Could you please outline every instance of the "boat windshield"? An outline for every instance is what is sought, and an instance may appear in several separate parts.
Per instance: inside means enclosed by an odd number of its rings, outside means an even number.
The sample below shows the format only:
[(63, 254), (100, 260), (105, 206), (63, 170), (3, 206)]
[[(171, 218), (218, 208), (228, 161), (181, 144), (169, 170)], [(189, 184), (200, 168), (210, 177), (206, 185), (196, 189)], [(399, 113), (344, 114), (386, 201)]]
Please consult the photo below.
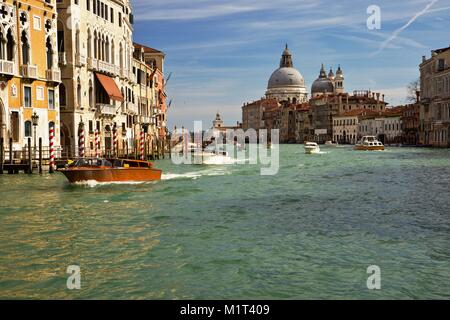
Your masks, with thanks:
[(111, 162), (104, 159), (92, 159), (86, 158), (88, 159), (80, 159), (74, 162), (70, 167), (97, 167), (101, 166), (108, 167), (112, 167), (112, 163)]

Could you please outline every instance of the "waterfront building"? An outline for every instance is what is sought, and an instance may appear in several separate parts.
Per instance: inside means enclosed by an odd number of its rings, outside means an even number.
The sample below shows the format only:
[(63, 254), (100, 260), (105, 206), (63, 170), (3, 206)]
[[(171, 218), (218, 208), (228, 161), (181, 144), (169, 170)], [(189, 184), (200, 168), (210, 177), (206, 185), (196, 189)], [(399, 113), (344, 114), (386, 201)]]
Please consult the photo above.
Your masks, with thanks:
[(167, 109), (166, 105), (165, 84), (162, 68), (164, 67), (164, 53), (155, 49), (134, 43), (135, 50), (133, 56), (133, 73), (136, 79), (136, 84), (134, 87), (134, 93), (136, 100), (131, 106), (133, 109), (133, 130), (135, 138), (135, 144), (137, 146), (140, 133), (143, 129), (146, 137), (147, 148), (153, 152), (162, 146), (166, 139), (166, 115)]
[(253, 129), (257, 131), (267, 128), (264, 119), (264, 113), (266, 110), (270, 110), (274, 108), (278, 108), (280, 104), (277, 99), (273, 98), (261, 98), (263, 99), (249, 103), (244, 104), (242, 108), (243, 119), (242, 124), (244, 130)]
[(7, 141), (12, 138), (14, 149), (22, 149), (27, 143), (28, 138), (32, 138), (33, 144), (38, 138), (42, 138), (44, 147), (49, 147), (49, 132), (51, 128), (56, 129), (55, 146), (59, 146), (59, 127), (60, 123), (59, 104), (59, 92), (58, 87), (61, 76), (58, 66), (57, 45), (57, 33), (56, 24), (57, 14), (55, 1), (25, 0), (5, 0), (0, 5), (0, 137)]
[(292, 55), (287, 45), (281, 57), (279, 68), (273, 72), (269, 80), (265, 98), (271, 99), (275, 99), (279, 101), (288, 101), (294, 103), (302, 103), (307, 101), (307, 91), (304, 78), (298, 70), (294, 68)]
[(419, 145), (419, 135), (420, 113), (420, 106), (419, 102), (414, 104), (411, 104), (404, 107), (402, 114), (402, 119), (401, 117), (403, 136), (402, 143), (408, 145)]
[[(134, 145), (134, 138), (133, 127), (135, 123), (134, 117), (136, 98), (133, 88), (136, 83), (136, 78), (132, 71), (132, 59), (134, 48), (132, 39), (133, 25), (133, 18), (130, 0), (90, 0), (82, 1), (58, 0), (58, 40), (59, 62), (62, 72), (62, 83), (60, 87), (61, 123), (61, 140), (66, 156), (75, 156), (80, 154), (80, 147), (86, 147), (86, 154), (93, 153), (96, 148), (96, 141), (97, 133), (100, 140), (100, 149), (107, 154), (117, 153), (119, 149), (132, 149)], [(79, 142), (82, 132), (86, 135), (85, 146), (80, 146)]]
[(354, 109), (346, 112), (342, 114), (333, 116), (333, 141), (342, 144), (356, 144), (362, 136), (359, 133), (360, 120), (362, 116), (366, 116), (370, 114), (376, 114), (376, 112), (371, 110), (358, 109)]
[[(379, 112), (383, 112), (386, 108), (387, 104), (384, 100), (384, 95), (366, 90), (353, 91), (353, 94), (347, 93), (338, 93), (334, 92), (332, 82), (327, 78), (328, 80), (323, 79), (313, 87), (313, 96), (310, 100), (313, 128), (316, 142), (325, 143), (323, 142), (334, 140), (335, 136), (343, 136), (344, 128), (339, 128), (337, 132), (333, 128), (333, 118), (357, 110), (363, 110)], [(321, 70), (322, 77), (325, 72), (323, 66)], [(345, 138), (350, 140), (350, 134)], [(341, 135), (338, 131), (342, 131)], [(351, 136), (355, 135), (352, 132)], [(351, 140), (354, 140), (352, 136)]]
[(369, 110), (360, 116), (358, 138), (365, 136), (376, 136), (378, 140), (385, 144), (398, 144), (402, 142), (403, 133), (402, 128), (402, 118), (404, 107), (400, 106), (400, 107), (389, 108), (382, 112), (378, 112)]
[(437, 147), (450, 147), (450, 47), (433, 50), (429, 59), (423, 56), (420, 66), (420, 81), (421, 85), (420, 96), (420, 143)]

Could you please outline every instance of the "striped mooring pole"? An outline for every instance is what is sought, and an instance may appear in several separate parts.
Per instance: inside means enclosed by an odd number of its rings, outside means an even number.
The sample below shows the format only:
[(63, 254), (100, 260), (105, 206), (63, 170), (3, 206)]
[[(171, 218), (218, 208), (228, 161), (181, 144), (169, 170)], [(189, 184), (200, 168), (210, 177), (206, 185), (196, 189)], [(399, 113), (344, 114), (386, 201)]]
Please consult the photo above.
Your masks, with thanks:
[(114, 153), (117, 158), (118, 155), (118, 143), (117, 128), (118, 127), (114, 126), (113, 133), (113, 143)]
[(54, 127), (51, 127), (49, 132), (49, 136), (50, 142), (49, 140), (50, 146), (50, 157), (49, 172), (52, 173), (54, 172), (55, 166), (55, 131)]
[(84, 126), (82, 126), (80, 131), (79, 142), (79, 156), (80, 158), (84, 158), (85, 156), (85, 135)]
[(99, 150), (99, 146), (100, 142), (99, 137), (99, 132), (97, 128), (95, 131), (95, 154), (96, 158), (99, 158), (100, 157)]
[(144, 160), (144, 145), (145, 135), (144, 131), (141, 131), (140, 138), (140, 152), (141, 160)]

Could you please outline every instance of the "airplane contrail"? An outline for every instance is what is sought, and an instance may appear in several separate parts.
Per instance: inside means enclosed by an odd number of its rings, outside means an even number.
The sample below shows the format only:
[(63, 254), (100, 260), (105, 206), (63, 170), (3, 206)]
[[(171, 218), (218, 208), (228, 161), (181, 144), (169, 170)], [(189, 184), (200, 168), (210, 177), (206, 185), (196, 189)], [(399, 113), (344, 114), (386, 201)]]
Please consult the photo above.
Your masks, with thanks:
[(405, 25), (398, 29), (394, 31), (390, 37), (383, 42), (377, 52), (376, 52), (372, 55), (376, 55), (378, 54), (382, 51), (393, 41), (406, 29), (413, 23), (421, 16), (427, 13), (433, 5), (439, 1), (440, 0), (432, 0), (425, 8), (414, 15)]

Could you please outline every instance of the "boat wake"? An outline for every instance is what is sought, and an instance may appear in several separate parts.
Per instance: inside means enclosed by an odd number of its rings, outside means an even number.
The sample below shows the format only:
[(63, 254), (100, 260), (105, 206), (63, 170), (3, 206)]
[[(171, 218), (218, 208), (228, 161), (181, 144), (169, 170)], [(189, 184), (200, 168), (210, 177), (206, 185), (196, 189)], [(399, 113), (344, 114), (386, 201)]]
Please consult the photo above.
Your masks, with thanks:
[(220, 176), (227, 175), (229, 171), (223, 170), (213, 169), (215, 170), (204, 170), (200, 171), (183, 173), (184, 174), (169, 173), (163, 174), (161, 179), (164, 180), (187, 179), (195, 180), (203, 176)]
[(93, 188), (101, 186), (121, 185), (134, 185), (149, 184), (153, 184), (156, 182), (154, 181), (134, 182), (130, 181), (126, 182), (100, 182), (93, 180), (89, 180), (87, 181), (82, 181), (74, 183), (71, 185), (77, 186), (88, 187)]

